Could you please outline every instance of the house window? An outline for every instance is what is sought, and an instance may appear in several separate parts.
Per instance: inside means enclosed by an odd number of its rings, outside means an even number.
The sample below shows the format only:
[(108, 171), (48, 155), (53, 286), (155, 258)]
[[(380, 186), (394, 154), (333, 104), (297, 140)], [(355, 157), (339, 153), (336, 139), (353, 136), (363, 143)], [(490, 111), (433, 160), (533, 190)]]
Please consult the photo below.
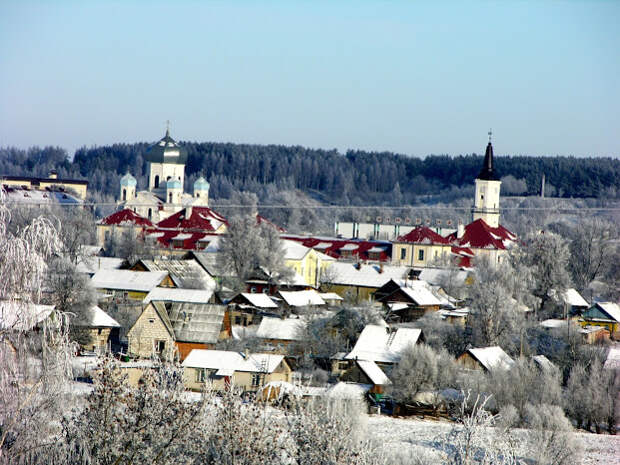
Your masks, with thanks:
[(154, 323), (155, 321), (155, 319), (153, 318), (149, 318), (149, 323)]
[(251, 287), (250, 292), (252, 293), (256, 293), (257, 291), (256, 287)]
[(424, 259), (424, 250), (422, 249), (421, 248), (418, 252), (418, 260), (423, 261)]
[(98, 328), (98, 333), (96, 334), (101, 335), (102, 333), (102, 328)]
[(259, 387), (262, 383), (262, 381), (263, 375), (259, 373), (256, 373), (252, 374), (252, 387)]
[(267, 287), (263, 289), (262, 292), (264, 294), (268, 294), (268, 290), (269, 290)]
[(203, 369), (197, 369), (196, 372), (196, 381), (202, 383), (206, 382), (209, 376), (209, 373), (207, 369), (201, 368)]
[(155, 340), (154, 343), (154, 347), (155, 351), (157, 354), (161, 354), (165, 351), (166, 345), (166, 341), (164, 340)]
[(402, 247), (400, 256), (401, 260), (404, 260), (406, 257), (406, 250), (407, 249), (403, 248)]

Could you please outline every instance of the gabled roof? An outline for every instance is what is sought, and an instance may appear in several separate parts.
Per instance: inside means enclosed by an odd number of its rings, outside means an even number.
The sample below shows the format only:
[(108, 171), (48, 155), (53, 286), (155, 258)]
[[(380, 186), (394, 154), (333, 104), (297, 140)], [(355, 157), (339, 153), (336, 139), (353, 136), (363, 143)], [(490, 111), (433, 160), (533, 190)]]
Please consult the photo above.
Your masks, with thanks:
[(385, 386), (386, 385), (391, 385), (392, 383), (386, 375), (376, 363), (372, 361), (358, 360), (357, 359), (357, 363), (360, 368), (372, 382), (375, 385)]
[(515, 362), (505, 353), (501, 347), (497, 346), (492, 346), (492, 347), (468, 349), (468, 353), (480, 363), (485, 369), (489, 371), (497, 369), (506, 370), (510, 369)]
[(233, 276), (233, 272), (223, 269), (218, 262), (219, 252), (204, 252), (192, 251), (191, 254), (197, 261), (211, 276), (216, 277), (226, 277)]
[(209, 302), (213, 295), (213, 289), (209, 289), (205, 290), (201, 289), (195, 289), (173, 288), (155, 287), (147, 294), (143, 301), (144, 304), (154, 301), (189, 303), (196, 303), (200, 304)]
[(327, 283), (340, 285), (364, 287), (379, 288), (392, 279), (397, 280), (403, 279), (408, 275), (409, 268), (404, 266), (399, 266), (368, 264), (360, 264), (341, 262), (336, 261), (330, 264), (330, 273), (323, 276)]
[(140, 263), (149, 271), (167, 271), (173, 281), (177, 286), (191, 288), (195, 286), (197, 281), (202, 283), (203, 287), (209, 289), (214, 289), (216, 284), (213, 279), (196, 260), (191, 260), (160, 259), (158, 260), (140, 260)]
[(301, 260), (309, 253), (311, 249), (297, 242), (284, 239), (282, 242), (284, 253), (284, 260)]
[(168, 309), (168, 315), (173, 328), (176, 341), (183, 342), (206, 343), (216, 343), (218, 340), (226, 308), (225, 306), (221, 305), (201, 303), (172, 303)]
[(213, 350), (193, 349), (182, 363), (182, 367), (201, 368), (220, 370), (230, 377), (229, 373), (237, 371), (244, 372), (255, 372), (272, 373), (284, 359), (284, 355), (266, 354), (260, 353), (245, 355), (238, 352)]
[(280, 291), (279, 294), (286, 304), (292, 307), (317, 306), (324, 305), (326, 304), (319, 294), (319, 293), (314, 290), (303, 290), (301, 291)]
[(91, 279), (91, 285), (95, 288), (148, 292), (162, 283), (163, 280), (168, 276), (168, 272), (164, 271), (156, 272), (142, 272), (127, 270), (99, 270)]
[(570, 288), (565, 290), (563, 294), (563, 298), (564, 302), (571, 306), (578, 307), (588, 307), (589, 305), (587, 301), (579, 294), (577, 290), (573, 288)]
[(382, 298), (381, 301), (388, 302), (392, 302), (403, 301), (399, 299), (404, 298), (417, 306), (439, 306), (443, 303), (436, 298), (430, 289), (428, 283), (419, 280), (413, 281), (401, 281), (400, 282), (399, 288), (386, 297)]
[(397, 242), (403, 242), (419, 244), (438, 245), (446, 245), (450, 243), (448, 240), (426, 226), (419, 226), (402, 236), (397, 237)]
[(228, 225), (226, 218), (207, 207), (193, 206), (190, 211), (187, 207), (157, 223), (158, 229), (174, 229), (186, 231), (213, 232), (217, 230), (223, 225)]
[(73, 325), (81, 327), (102, 328), (109, 327), (111, 328), (116, 327), (120, 327), (120, 324), (99, 307), (95, 305), (96, 306), (91, 307), (90, 312), (88, 312), (88, 321), (76, 321)]
[(594, 306), (589, 309), (583, 314), (584, 318), (589, 319), (595, 320), (600, 319), (609, 319), (620, 323), (620, 307), (617, 303), (611, 302), (597, 302)]
[(278, 308), (277, 304), (267, 295), (262, 293), (241, 293), (240, 296), (244, 299), (251, 305), (258, 308)]
[(122, 210), (116, 212), (100, 220), (99, 220), (98, 224), (103, 225), (128, 226), (134, 225), (135, 226), (153, 226), (152, 222), (146, 218), (139, 215), (132, 210), (126, 208)]
[(409, 346), (417, 343), (422, 334), (421, 330), (416, 328), (400, 328), (393, 330), (386, 326), (378, 325), (366, 325), (359, 337), (353, 349), (345, 358), (350, 360), (354, 359), (378, 362), (383, 363), (397, 363), (400, 359), (402, 354)]
[(171, 337), (175, 336), (174, 330), (167, 311), (165, 306), (163, 302), (151, 302), (144, 308), (143, 313), (149, 305), (152, 306), (159, 317), (163, 325), (165, 326)]
[(465, 226), (463, 237), (457, 238), (457, 232), (453, 233), (447, 237), (453, 244), (463, 247), (476, 248), (496, 249), (503, 250), (509, 248), (516, 239), (515, 235), (504, 227), (500, 225), (496, 228), (490, 226), (482, 219), (478, 219)]
[(263, 317), (256, 334), (256, 337), (264, 339), (289, 340), (294, 341), (303, 340), (302, 333), (306, 326), (306, 322), (300, 319), (295, 319), (291, 318), (287, 319), (283, 319), (272, 317)]
[(333, 300), (336, 301), (342, 301), (344, 300), (341, 296), (334, 292), (329, 292), (325, 293), (319, 293), (320, 297), (325, 301)]

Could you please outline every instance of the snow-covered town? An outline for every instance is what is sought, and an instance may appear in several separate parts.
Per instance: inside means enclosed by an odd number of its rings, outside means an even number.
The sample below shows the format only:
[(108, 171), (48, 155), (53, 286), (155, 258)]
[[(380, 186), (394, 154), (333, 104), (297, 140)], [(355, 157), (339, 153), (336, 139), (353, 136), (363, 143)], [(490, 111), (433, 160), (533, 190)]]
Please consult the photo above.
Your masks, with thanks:
[[(452, 5), (363, 2), (356, 6), (291, 2), (288, 6), (189, 2), (117, 3), (96, 0), (82, 6), (26, 2), (0, 6), (0, 56), (7, 56), (0, 88), (0, 464), (324, 465), (620, 465), (620, 146), (600, 130), (618, 119), (615, 76), (618, 6), (601, 2), (539, 5), (469, 1)], [(578, 119), (565, 105), (567, 93), (586, 118)], [(538, 63), (512, 67), (530, 53)], [(597, 66), (606, 71), (596, 75), (575, 72)], [(515, 26), (525, 42), (513, 42)]]

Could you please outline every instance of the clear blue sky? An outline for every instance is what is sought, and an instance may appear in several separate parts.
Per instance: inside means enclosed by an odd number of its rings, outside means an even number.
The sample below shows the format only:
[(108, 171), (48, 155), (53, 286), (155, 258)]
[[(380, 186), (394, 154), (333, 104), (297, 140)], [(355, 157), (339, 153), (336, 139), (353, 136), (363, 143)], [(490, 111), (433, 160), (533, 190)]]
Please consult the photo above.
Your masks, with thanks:
[(489, 127), (493, 129), (496, 154), (620, 156), (620, 1), (457, 1), (453, 2), (309, 1), (254, 2), (240, 1), (54, 1), (0, 0), (0, 146), (60, 145), (72, 151), (79, 146), (155, 140), (164, 135), (166, 119), (171, 121), (172, 136), (181, 140), (292, 144), (321, 148), (387, 150), (421, 156), (432, 153), (458, 154), (484, 151)]

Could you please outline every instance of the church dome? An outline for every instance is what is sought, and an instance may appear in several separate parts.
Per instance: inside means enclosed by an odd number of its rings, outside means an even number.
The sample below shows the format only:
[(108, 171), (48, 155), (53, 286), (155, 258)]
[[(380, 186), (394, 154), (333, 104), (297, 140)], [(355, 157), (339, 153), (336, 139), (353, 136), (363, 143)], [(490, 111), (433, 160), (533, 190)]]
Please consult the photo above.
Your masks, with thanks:
[(120, 182), (121, 186), (126, 187), (136, 187), (137, 183), (136, 179), (130, 174), (128, 173), (121, 178)]
[(179, 180), (173, 179), (169, 179), (171, 180), (167, 181), (166, 186), (167, 189), (181, 189), (181, 183)]
[(210, 186), (210, 185), (201, 175), (201, 177), (197, 179), (194, 183), (193, 188), (194, 186), (194, 191), (201, 190), (209, 190)]
[(174, 140), (170, 136), (169, 130), (167, 130), (165, 136), (155, 144), (148, 148), (144, 156), (145, 160), (149, 162), (156, 163), (186, 164), (188, 156), (187, 151)]

